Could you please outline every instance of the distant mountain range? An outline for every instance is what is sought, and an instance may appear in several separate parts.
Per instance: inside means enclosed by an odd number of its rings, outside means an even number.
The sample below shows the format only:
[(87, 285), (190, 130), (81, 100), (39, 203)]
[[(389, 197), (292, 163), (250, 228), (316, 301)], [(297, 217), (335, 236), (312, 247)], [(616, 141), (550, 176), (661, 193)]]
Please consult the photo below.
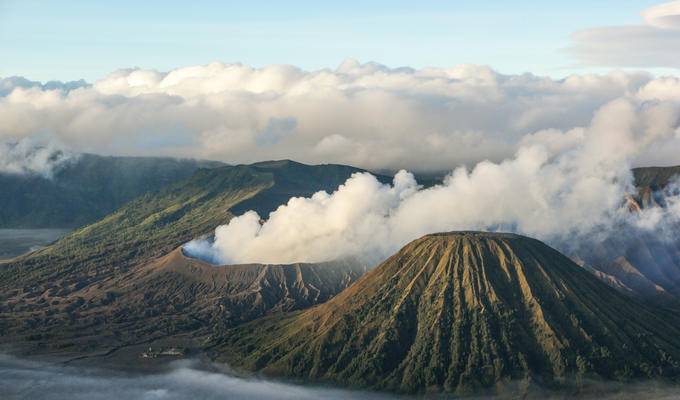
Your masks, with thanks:
[(65, 163), (56, 170), (51, 177), (28, 173), (24, 174), (0, 173), (0, 228), (73, 228), (94, 222), (109, 214), (129, 201), (145, 193), (155, 191), (180, 180), (188, 178), (199, 168), (212, 168), (225, 165), (219, 162), (201, 161), (185, 159), (141, 157), (108, 157), (89, 154), (81, 154), (72, 162)]
[[(63, 163), (50, 178), (37, 174), (20, 174), (0, 173), (0, 225), (0, 229), (17, 228), (75, 228), (95, 222), (132, 200), (146, 193), (155, 192), (172, 184), (190, 177), (200, 168), (210, 169), (226, 165), (219, 162), (169, 158), (145, 157), (117, 157), (80, 154), (74, 162)], [(634, 169), (635, 182), (640, 189), (640, 196), (636, 199), (642, 205), (654, 204), (653, 193), (664, 187), (672, 177), (680, 174), (680, 167), (652, 167)], [(446, 173), (418, 175), (418, 182), (426, 187), (439, 183)], [(268, 200), (270, 209), (287, 201), (285, 192)], [(298, 193), (295, 188), (304, 190), (305, 182), (297, 182), (290, 193)], [(393, 175), (389, 172), (378, 172), (377, 176), (382, 178)], [(288, 161), (269, 161), (260, 165), (283, 163)], [(246, 211), (248, 205), (244, 204), (237, 211)]]

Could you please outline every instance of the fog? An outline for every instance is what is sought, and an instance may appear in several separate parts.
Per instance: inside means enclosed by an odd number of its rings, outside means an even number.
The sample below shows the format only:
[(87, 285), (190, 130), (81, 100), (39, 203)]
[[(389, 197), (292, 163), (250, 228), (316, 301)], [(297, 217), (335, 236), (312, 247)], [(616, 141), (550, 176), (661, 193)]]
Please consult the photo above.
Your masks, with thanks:
[[(244, 400), (248, 399), (269, 400), (298, 400), (313, 399), (342, 400), (346, 399), (381, 400), (421, 398), (333, 388), (295, 385), (262, 379), (238, 377), (220, 370), (218, 366), (189, 361), (180, 361), (172, 363), (168, 372), (153, 374), (134, 374), (103, 369), (74, 367), (23, 360), (0, 354), (0, 397), (4, 400), (149, 400), (163, 399), (170, 400)], [(548, 392), (535, 388), (527, 398), (548, 399), (637, 399), (642, 398), (673, 399), (680, 395), (680, 388), (657, 382), (643, 382), (632, 384), (602, 383), (593, 382), (581, 394)], [(517, 398), (512, 393), (498, 398)], [(470, 397), (474, 399), (491, 399), (491, 397)]]
[(59, 145), (54, 140), (38, 141), (31, 138), (24, 138), (15, 142), (0, 142), (0, 174), (34, 175), (41, 176), (45, 178), (52, 178), (54, 173), (60, 168), (79, 159), (77, 154)]
[(170, 400), (189, 399), (203, 400), (222, 399), (236, 400), (257, 399), (265, 400), (274, 399), (292, 400), (319, 399), (392, 399), (397, 397), (369, 393), (317, 387), (305, 387), (265, 380), (241, 378), (215, 371), (199, 369), (200, 364), (193, 362), (176, 362), (169, 372), (159, 374), (137, 375), (98, 369), (87, 369), (20, 360), (7, 356), (0, 355), (0, 396), (3, 400), (34, 399), (55, 400), (59, 399), (80, 400), (141, 400), (164, 399)]

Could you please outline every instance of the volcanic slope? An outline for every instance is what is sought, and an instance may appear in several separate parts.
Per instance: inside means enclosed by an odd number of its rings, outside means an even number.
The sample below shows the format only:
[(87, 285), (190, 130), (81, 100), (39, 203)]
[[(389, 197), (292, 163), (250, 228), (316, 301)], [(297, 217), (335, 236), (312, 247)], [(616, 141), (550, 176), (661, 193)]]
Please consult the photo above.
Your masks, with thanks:
[(10, 303), (0, 311), (9, 311), (12, 317), (3, 321), (1, 343), (10, 343), (22, 354), (47, 354), (80, 358), (90, 355), (102, 354), (132, 346), (182, 336), (193, 340), (192, 346), (199, 347), (201, 339), (239, 324), (274, 313), (303, 309), (327, 300), (349, 286), (366, 271), (365, 266), (353, 260), (348, 260), (311, 264), (302, 263), (283, 265), (248, 264), (240, 265), (213, 265), (187, 257), (179, 247), (167, 255), (132, 270), (78, 290), (76, 295), (43, 294), (32, 306)]
[[(96, 223), (77, 230), (50, 246), (0, 265), (0, 336), (18, 338), (36, 333), (36, 341), (50, 343), (56, 335), (68, 343), (68, 338), (91, 331), (95, 345), (101, 332), (110, 331), (128, 332), (145, 337), (137, 328), (160, 327), (168, 334), (198, 329), (197, 321), (190, 316), (197, 312), (202, 323), (209, 324), (214, 315), (239, 312), (243, 314), (228, 316), (226, 325), (265, 314), (256, 312), (250, 313), (246, 302), (218, 313), (213, 307), (204, 313), (205, 299), (236, 294), (219, 286), (219, 278), (204, 274), (208, 267), (164, 270), (148, 280), (149, 266), (160, 265), (157, 260), (171, 253), (190, 240), (213, 231), (219, 225), (226, 223), (243, 209), (254, 209), (264, 216), (292, 196), (309, 196), (319, 190), (333, 191), (359, 169), (335, 165), (310, 166), (288, 160), (199, 170), (190, 178), (159, 192), (144, 195)], [(293, 306), (278, 307), (273, 299), (263, 303), (266, 310), (279, 308), (289, 310), (315, 304), (335, 294), (354, 280), (354, 264), (335, 275), (329, 274), (324, 277), (338, 280), (318, 282), (303, 273), (303, 282), (293, 282), (283, 290), (264, 291), (262, 296), (284, 296), (279, 299), (283, 305), (295, 286), (309, 286), (309, 295), (296, 296)], [(191, 275), (188, 270), (211, 279), (205, 282)], [(154, 285), (168, 278), (165, 289)], [(270, 279), (265, 273), (266, 281), (280, 286), (279, 281)], [(324, 293), (315, 296), (313, 286)], [(259, 265), (251, 271), (261, 271)], [(131, 324), (130, 328), (115, 328)]]
[(680, 325), (675, 314), (651, 309), (611, 288), (555, 250), (536, 240), (511, 234), (462, 232), (429, 235), (412, 242), (330, 301), (300, 313), (256, 321), (225, 332), (218, 347), (217, 358), (244, 369), (309, 381), (320, 381), (403, 392), (439, 391), (464, 393), (485, 388), (500, 388), (520, 382), (520, 386), (536, 382), (548, 387), (597, 378), (620, 380), (656, 377), (677, 377), (680, 373)]

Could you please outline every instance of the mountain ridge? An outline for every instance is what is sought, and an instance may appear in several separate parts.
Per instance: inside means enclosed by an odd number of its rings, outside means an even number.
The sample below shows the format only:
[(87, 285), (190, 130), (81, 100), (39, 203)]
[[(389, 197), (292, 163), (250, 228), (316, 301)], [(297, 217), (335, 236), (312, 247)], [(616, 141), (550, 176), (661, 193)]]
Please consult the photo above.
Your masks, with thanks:
[(526, 383), (537, 382), (549, 386), (560, 386), (572, 379), (583, 380), (592, 378), (622, 380), (644, 377), (677, 377), (680, 372), (680, 331), (676, 314), (654, 310), (606, 285), (563, 255), (539, 241), (518, 235), (464, 232), (427, 235), (412, 242), (329, 301), (304, 311), (284, 316), (275, 316), (235, 328), (224, 334), (216, 352), (217, 358), (234, 366), (267, 374), (314, 382), (328, 382), (365, 388), (410, 392), (442, 391), (462, 394), (507, 385), (518, 380)]
[[(223, 278), (210, 275), (221, 269), (184, 257), (178, 248), (193, 239), (213, 232), (216, 227), (227, 223), (234, 215), (234, 208), (243, 202), (265, 215), (280, 205), (272, 200), (293, 195), (308, 196), (319, 190), (333, 191), (353, 173), (363, 170), (334, 165), (312, 166), (291, 162), (277, 164), (229, 166), (198, 170), (190, 177), (156, 193), (148, 193), (130, 202), (105, 218), (75, 231), (48, 247), (11, 260), (0, 267), (0, 336), (19, 338), (36, 334), (40, 327), (45, 329), (30, 347), (44, 343), (43, 336), (75, 351), (86, 351), (88, 347), (80, 344), (80, 335), (88, 331), (94, 347), (103, 334), (110, 340), (111, 328), (123, 323), (136, 326), (140, 337), (151, 337), (140, 317), (145, 315), (145, 304), (151, 314), (146, 317), (173, 335), (210, 329), (215, 318), (222, 319), (224, 326), (264, 315), (262, 310), (301, 308), (324, 301), (358, 277), (365, 267), (345, 260), (327, 264), (333, 267), (325, 274), (309, 272), (315, 268), (302, 263), (294, 267), (236, 266), (230, 270), (242, 270), (242, 274), (231, 278), (258, 281), (258, 274), (262, 272), (264, 280), (272, 283), (259, 298), (243, 298), (213, 284)], [(170, 256), (182, 269), (164, 269), (150, 281), (151, 266)], [(206, 298), (223, 298), (226, 303), (205, 303)], [(213, 276), (212, 281), (200, 281), (199, 276)], [(158, 282), (164, 282), (173, 292), (158, 286)], [(185, 315), (178, 315), (180, 309), (193, 310)], [(204, 314), (199, 321), (190, 317)], [(305, 278), (299, 281), (294, 278), (299, 275)], [(151, 292), (160, 293), (157, 299)], [(129, 337), (124, 343), (132, 343)]]
[(225, 165), (219, 162), (163, 157), (124, 157), (104, 156), (82, 153), (62, 165), (56, 167), (50, 177), (30, 173), (20, 174), (0, 173), (0, 187), (4, 188), (0, 194), (0, 228), (74, 228), (96, 221), (144, 193), (157, 191), (168, 185), (187, 178), (200, 168), (212, 168)]

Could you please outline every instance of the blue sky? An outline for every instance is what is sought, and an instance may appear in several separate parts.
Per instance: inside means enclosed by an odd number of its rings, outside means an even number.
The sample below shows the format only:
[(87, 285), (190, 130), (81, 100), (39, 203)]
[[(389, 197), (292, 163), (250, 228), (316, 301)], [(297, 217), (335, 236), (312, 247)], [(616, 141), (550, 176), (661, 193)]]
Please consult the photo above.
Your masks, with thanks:
[(0, 76), (19, 75), (38, 80), (73, 80), (82, 78), (93, 81), (116, 69), (135, 66), (163, 70), (215, 61), (244, 63), (256, 66), (286, 63), (309, 69), (333, 68), (346, 58), (355, 58), (362, 62), (374, 61), (391, 66), (448, 66), (464, 63), (485, 64), (505, 73), (530, 72), (558, 77), (594, 68), (581, 66), (565, 49), (570, 45), (572, 33), (597, 26), (639, 25), (641, 10), (660, 2), (646, 0), (616, 0), (554, 2), (466, 1), (348, 1), (340, 2), (298, 1), (252, 1), (248, 2), (192, 1), (60, 1), (0, 0), (0, 46), (3, 61), (0, 66)]

